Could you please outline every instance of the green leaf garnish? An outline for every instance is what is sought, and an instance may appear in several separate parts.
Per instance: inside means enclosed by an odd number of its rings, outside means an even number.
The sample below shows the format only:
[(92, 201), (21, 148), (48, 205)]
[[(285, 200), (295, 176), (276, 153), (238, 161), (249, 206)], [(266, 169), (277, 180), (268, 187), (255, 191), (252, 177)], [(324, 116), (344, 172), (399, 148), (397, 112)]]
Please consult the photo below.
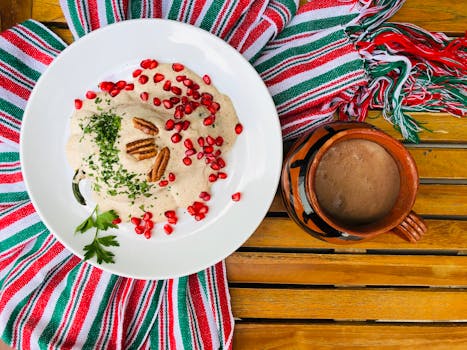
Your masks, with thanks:
[(101, 214), (97, 215), (95, 223), (95, 226), (100, 230), (107, 230), (110, 226), (111, 228), (115, 228), (119, 227), (111, 222), (118, 217), (117, 213), (113, 210), (108, 211)]

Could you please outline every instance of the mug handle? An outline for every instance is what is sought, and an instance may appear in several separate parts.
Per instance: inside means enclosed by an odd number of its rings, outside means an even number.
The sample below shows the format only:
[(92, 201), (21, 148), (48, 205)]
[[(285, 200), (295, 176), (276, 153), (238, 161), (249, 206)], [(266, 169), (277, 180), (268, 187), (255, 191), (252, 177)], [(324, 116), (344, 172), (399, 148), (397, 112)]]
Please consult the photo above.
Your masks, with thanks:
[(397, 234), (406, 238), (411, 242), (414, 243), (421, 239), (426, 232), (427, 231), (427, 227), (425, 223), (421, 217), (417, 215), (414, 211), (411, 211), (405, 219), (396, 227), (392, 231)]

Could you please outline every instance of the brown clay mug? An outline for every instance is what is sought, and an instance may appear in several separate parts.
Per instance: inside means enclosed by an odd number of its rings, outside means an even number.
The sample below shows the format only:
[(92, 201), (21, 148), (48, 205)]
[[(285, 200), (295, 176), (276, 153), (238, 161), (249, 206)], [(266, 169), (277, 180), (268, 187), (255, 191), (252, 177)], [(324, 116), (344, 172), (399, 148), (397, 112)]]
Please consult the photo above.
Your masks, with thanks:
[[(413, 242), (418, 241), (426, 231), (426, 225), (420, 217), (412, 211), (415, 200), (419, 182), (418, 173), (415, 162), (410, 154), (400, 142), (369, 124), (353, 122), (336, 122), (319, 127), (297, 141), (290, 150), (285, 160), (282, 171), (281, 184), (282, 195), (289, 215), (304, 229), (317, 238), (334, 243), (353, 243), (369, 239), (386, 232), (393, 232)], [(352, 139), (362, 139), (374, 142), (383, 147), (393, 158), (398, 168), (400, 181), (400, 189), (395, 204), (386, 215), (374, 222), (356, 226), (343, 224), (327, 214), (321, 207), (314, 190), (314, 179), (318, 165), (326, 152), (333, 145), (339, 142)]]

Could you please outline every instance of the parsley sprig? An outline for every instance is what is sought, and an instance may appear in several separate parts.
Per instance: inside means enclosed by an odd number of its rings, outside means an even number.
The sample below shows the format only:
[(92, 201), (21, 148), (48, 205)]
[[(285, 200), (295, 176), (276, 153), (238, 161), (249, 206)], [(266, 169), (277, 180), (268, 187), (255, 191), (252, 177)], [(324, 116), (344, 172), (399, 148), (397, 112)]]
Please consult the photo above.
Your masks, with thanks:
[(109, 228), (117, 228), (118, 226), (112, 223), (118, 216), (114, 210), (110, 210), (99, 214), (98, 206), (96, 206), (90, 216), (79, 225), (78, 225), (74, 233), (84, 233), (92, 228), (96, 228), (94, 238), (92, 242), (84, 247), (85, 254), (84, 256), (84, 260), (88, 260), (96, 256), (97, 261), (100, 265), (102, 262), (109, 263), (115, 263), (114, 258), (114, 253), (105, 249), (105, 247), (116, 246), (120, 246), (115, 235), (99, 236), (99, 231), (105, 231)]

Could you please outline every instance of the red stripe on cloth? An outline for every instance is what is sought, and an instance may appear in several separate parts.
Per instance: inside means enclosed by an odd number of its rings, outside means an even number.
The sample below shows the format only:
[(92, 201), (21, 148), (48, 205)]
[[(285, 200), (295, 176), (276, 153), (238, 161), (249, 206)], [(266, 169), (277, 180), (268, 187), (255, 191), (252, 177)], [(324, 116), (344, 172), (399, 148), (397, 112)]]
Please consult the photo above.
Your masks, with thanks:
[[(61, 282), (66, 278), (69, 273), (80, 261), (79, 257), (73, 256), (64, 264), (60, 268), (48, 282), (44, 289), (41, 292), (35, 303), (34, 307), (29, 314), (35, 317), (29, 317), (22, 334), (22, 345), (27, 349), (31, 348), (31, 335), (41, 320), (46, 309), (48, 303), (53, 293)], [(36, 342), (33, 346), (37, 346)]]
[(19, 129), (21, 126), (21, 121), (1, 111), (0, 112), (0, 117), (4, 118), (6, 120), (11, 124), (17, 125)]
[(265, 12), (264, 16), (268, 18), (272, 21), (273, 21), (276, 26), (277, 30), (284, 27), (284, 21), (282, 17), (277, 11), (278, 10), (269, 7), (268, 8)]
[(21, 172), (16, 172), (18, 173), (6, 174), (0, 174), (0, 183), (9, 183), (9, 184), (13, 183), (22, 182), (23, 180)]
[(313, 59), (299, 64), (294, 65), (286, 69), (280, 73), (276, 75), (271, 79), (264, 81), (268, 87), (278, 84), (283, 81), (292, 77), (300, 74), (304, 72), (308, 72), (334, 60), (337, 58), (353, 52), (353, 46), (349, 44), (343, 47), (335, 49), (325, 54), (322, 54), (317, 57), (313, 57)]
[(230, 45), (237, 48), (248, 32), (249, 29), (257, 19), (260, 14), (260, 12), (264, 5), (265, 0), (259, 1), (254, 1), (252, 5), (249, 9), (247, 14), (240, 25), (235, 29), (235, 33), (229, 41)]
[(90, 18), (91, 30), (94, 30), (99, 28), (100, 27), (98, 9), (97, 0), (89, 0), (88, 3), (89, 16)]
[(206, 3), (206, 0), (195, 0), (194, 8), (193, 9), (191, 18), (189, 19), (189, 23), (194, 25), (196, 22), (202, 11), (202, 10)]
[(76, 0), (78, 1), (75, 1), (77, 9), (76, 10), (77, 14), (78, 13), (79, 20), (84, 31), (88, 30), (87, 29), (87, 24), (84, 19), (82, 11), (83, 10), (81, 6), (81, 0)]
[(248, 50), (258, 39), (271, 25), (270, 23), (264, 20), (249, 34), (248, 38), (244, 44), (241, 49), (241, 53), (242, 53)]
[(57, 49), (50, 45), (34, 32), (23, 26), (19, 26), (15, 28), (22, 32), (28, 37), (34, 40), (42, 47), (46, 49), (56, 53), (58, 55), (61, 51)]
[(2, 271), (20, 256), (24, 247), (24, 243), (23, 245), (17, 246), (12, 250), (5, 251), (4, 253), (0, 255), (0, 270), (3, 270)]
[(162, 2), (158, 0), (153, 0), (153, 8), (154, 18), (162, 18)]
[(132, 320), (136, 318), (136, 315), (143, 290), (146, 281), (140, 280), (136, 280), (128, 279), (124, 282), (126, 282), (126, 289), (125, 294), (129, 294), (128, 300), (125, 308), (124, 313), (123, 329), (129, 330)]
[(0, 135), (5, 138), (17, 144), (19, 143), (19, 134), (17, 131), (10, 128), (2, 124), (0, 124)]
[(165, 323), (164, 315), (166, 308), (165, 301), (165, 297), (163, 297), (159, 311), (159, 317), (158, 315), (159, 321), (159, 328), (158, 332), (159, 338), (159, 349), (165, 349), (165, 336), (164, 321)]
[(2, 62), (0, 60), (0, 67), (9, 72), (9, 73), (13, 75), (19, 80), (32, 87), (31, 88), (35, 85), (35, 82), (32, 80), (26, 77), (25, 75)]
[(297, 14), (308, 12), (315, 10), (319, 10), (327, 8), (343, 6), (356, 5), (361, 0), (348, 0), (344, 1), (340, 0), (313, 0), (301, 6), (297, 12)]
[(229, 13), (229, 19), (227, 23), (222, 31), (219, 36), (223, 39), (237, 23), (243, 12), (246, 11), (249, 6), (251, 2), (248, 0), (241, 0), (240, 2), (236, 4), (234, 9), (233, 12)]
[(209, 325), (208, 316), (207, 316), (203, 300), (202, 293), (197, 275), (190, 275), (189, 280), (190, 289), (192, 292), (192, 298), (194, 306), (194, 310), (196, 315), (196, 320), (198, 321), (198, 325), (202, 342), (204, 348), (209, 349), (213, 348), (211, 331)]
[(31, 214), (35, 213), (35, 210), (32, 204), (33, 203), (28, 203), (11, 213), (1, 219), (0, 220), (0, 229), (2, 229)]
[(0, 86), (14, 94), (20, 97), (24, 100), (26, 100), (29, 98), (31, 91), (30, 89), (26, 88), (2, 75), (0, 75)]
[(34, 59), (48, 66), (52, 61), (54, 58), (41, 51), (31, 44), (24, 40), (22, 38), (11, 31), (6, 31), (1, 34), (2, 38), (3, 37), (13, 45), (17, 47), (26, 54), (30, 56)]
[[(214, 267), (216, 273), (216, 277), (218, 292), (218, 297), (222, 316), (223, 320), (222, 325), (224, 337), (225, 340), (228, 340), (229, 335), (233, 332), (230, 314), (230, 310), (229, 305), (230, 305), (229, 294), (225, 284), (228, 277), (224, 273), (223, 262), (218, 262)], [(232, 346), (232, 341), (229, 345)]]
[(168, 321), (169, 339), (170, 349), (176, 349), (176, 341), (174, 331), (174, 324), (176, 321), (174, 317), (173, 298), (174, 298), (173, 293), (173, 279), (170, 279), (168, 282), (167, 301), (168, 299)]
[[(92, 267), (91, 274), (82, 293), (80, 302), (77, 308), (77, 312), (72, 315), (73, 321), (65, 338), (67, 343), (61, 344), (61, 348), (72, 348), (75, 344), (82, 327), (87, 315), (88, 315), (92, 299), (94, 295), (102, 275), (103, 271), (97, 268)], [(81, 261), (77, 257), (78, 262)]]
[(186, 9), (187, 5), (187, 1), (183, 1), (182, 4), (181, 12), (179, 12), (178, 20), (181, 21), (185, 20), (184, 19)]
[(216, 35), (217, 29), (225, 16), (228, 8), (230, 6), (231, 0), (226, 0), (218, 15), (213, 28), (210, 31)]

